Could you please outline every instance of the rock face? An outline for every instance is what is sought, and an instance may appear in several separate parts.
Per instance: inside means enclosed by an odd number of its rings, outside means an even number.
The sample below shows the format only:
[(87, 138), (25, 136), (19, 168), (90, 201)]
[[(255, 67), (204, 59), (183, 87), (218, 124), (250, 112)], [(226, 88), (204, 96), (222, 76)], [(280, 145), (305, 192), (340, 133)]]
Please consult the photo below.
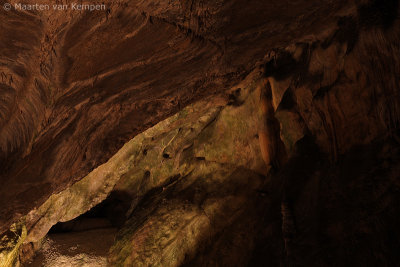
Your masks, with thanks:
[[(198, 103), (190, 105), (175, 115), (140, 134), (124, 145), (122, 149), (107, 162), (67, 189), (50, 197), (43, 205), (29, 213), (24, 220), (29, 233), (24, 241), (28, 248), (37, 246), (45, 236), (52, 226), (59, 222), (69, 221), (80, 215), (105, 199), (111, 190), (129, 195), (130, 207), (125, 215), (127, 220), (114, 246), (110, 262), (114, 265), (126, 264), (135, 266), (143, 264), (148, 265), (177, 266), (194, 257), (199, 247), (207, 244), (226, 227), (243, 216), (243, 212), (255, 214), (255, 210), (243, 209), (252, 206), (256, 203), (257, 195), (256, 191), (260, 186), (267, 169), (262, 159), (257, 136), (258, 124), (260, 120), (258, 80), (251, 74), (243, 83), (232, 89), (236, 102), (227, 104), (223, 99)], [(137, 238), (145, 238), (150, 240), (146, 244), (156, 245), (160, 249), (167, 243), (172, 242), (166, 252), (159, 251), (162, 256), (157, 259), (146, 259), (145, 250), (152, 249), (138, 246), (137, 250), (130, 244), (135, 243)], [(150, 229), (131, 235), (139, 226)], [(176, 230), (181, 232), (183, 236), (175, 237)], [(247, 239), (238, 241), (245, 244)]]
[[(272, 55), (271, 61), (267, 63), (266, 73), (272, 88), (274, 106), (276, 111), (275, 115), (281, 123), (282, 140), (289, 149), (303, 136), (308, 133), (314, 136), (318, 145), (335, 159), (355, 145), (368, 144), (377, 137), (395, 132), (400, 122), (399, 103), (399, 79), (397, 74), (400, 70), (399, 58), (400, 48), (400, 35), (398, 20), (389, 27), (382, 30), (378, 27), (366, 28), (348, 28), (350, 25), (363, 25), (352, 18), (347, 17), (342, 19), (339, 29), (326, 39), (311, 43), (301, 43), (296, 46), (281, 50)], [(285, 70), (289, 61), (292, 65), (291, 70)]]
[[(4, 57), (0, 109), (0, 150), (1, 170), (0, 228), (17, 233), (16, 238), (9, 239), (10, 231), (2, 240), (2, 256), (9, 262), (28, 259), (40, 245), (52, 226), (76, 218), (111, 196), (120, 196), (120, 206), (115, 206), (114, 218), (120, 229), (108, 254), (108, 263), (113, 266), (263, 266), (267, 263), (274, 266), (396, 265), (399, 260), (399, 203), (400, 121), (400, 26), (398, 1), (301, 1), (235, 1), (160, 1), (110, 2), (105, 12), (1, 12), (0, 17), (13, 17), (0, 31), (8, 41), (1, 52)], [(27, 20), (34, 21), (30, 35), (20, 35)]]
[[(53, 192), (57, 192), (88, 174), (93, 169), (106, 161), (133, 137), (198, 99), (222, 93), (236, 83), (241, 81), (263, 58), (270, 49), (288, 44), (307, 35), (319, 33), (327, 27), (335, 27), (336, 16), (352, 4), (347, 1), (298, 1), (290, 3), (278, 1), (186, 1), (106, 1), (107, 10), (94, 12), (60, 11), (51, 10), (23, 12), (14, 8), (10, 11), (0, 10), (1, 29), (2, 46), (0, 54), (2, 72), (0, 114), (0, 174), (1, 178), (0, 225), (2, 232), (16, 219), (43, 203)], [(10, 1), (12, 5), (20, 2)]]

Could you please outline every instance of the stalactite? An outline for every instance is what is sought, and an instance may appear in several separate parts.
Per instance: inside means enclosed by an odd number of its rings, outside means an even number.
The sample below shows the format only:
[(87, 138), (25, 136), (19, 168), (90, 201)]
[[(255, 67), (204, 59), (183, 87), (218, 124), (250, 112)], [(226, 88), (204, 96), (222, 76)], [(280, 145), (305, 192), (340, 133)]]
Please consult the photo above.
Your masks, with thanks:
[(270, 166), (276, 170), (280, 168), (283, 164), (286, 159), (286, 151), (283, 143), (280, 138), (280, 126), (278, 121), (274, 115), (274, 109), (272, 103), (272, 94), (271, 87), (270, 83), (268, 79), (264, 79), (260, 87), (260, 106), (262, 114), (262, 120), (260, 124), (259, 135), (260, 146), (262, 154), (263, 159), (266, 165)]

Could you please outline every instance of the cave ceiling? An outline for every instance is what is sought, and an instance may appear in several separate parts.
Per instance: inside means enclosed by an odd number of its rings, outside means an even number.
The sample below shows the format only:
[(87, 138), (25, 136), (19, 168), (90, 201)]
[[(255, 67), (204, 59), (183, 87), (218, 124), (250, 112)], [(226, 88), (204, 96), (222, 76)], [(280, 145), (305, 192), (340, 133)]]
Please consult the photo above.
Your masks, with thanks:
[[(10, 12), (0, 8), (0, 196), (0, 231), (4, 230), (14, 220), (45, 201), (51, 193), (57, 192), (81, 178), (115, 154), (128, 140), (195, 101), (225, 94), (227, 89), (241, 81), (248, 74), (259, 66), (270, 51), (304, 40), (308, 40), (336, 27), (339, 18), (356, 11), (353, 1), (307, 0), (286, 1), (276, 0), (256, 1), (236, 0), (222, 1), (218, 0), (196, 1), (137, 0), (133, 1), (105, 1), (106, 10), (89, 11), (65, 10), (18, 10), (14, 8), (17, 1), (8, 1), (12, 6)], [(28, 0), (26, 4), (46, 2)], [(0, 4), (4, 6), (6, 2), (1, 0)]]

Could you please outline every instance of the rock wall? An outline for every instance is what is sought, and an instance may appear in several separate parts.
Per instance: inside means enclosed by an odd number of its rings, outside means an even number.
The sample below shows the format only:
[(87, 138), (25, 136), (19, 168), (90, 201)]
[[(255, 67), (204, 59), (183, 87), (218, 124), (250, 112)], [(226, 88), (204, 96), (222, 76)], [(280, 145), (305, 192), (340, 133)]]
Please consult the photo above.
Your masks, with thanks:
[(289, 151), (297, 141), (306, 134), (314, 136), (318, 145), (334, 159), (356, 145), (367, 144), (376, 138), (393, 134), (397, 131), (400, 120), (399, 74), (400, 70), (400, 40), (399, 21), (397, 17), (386, 17), (391, 14), (382, 13), (380, 17), (373, 18), (376, 22), (364, 21), (364, 16), (372, 13), (373, 7), (363, 6), (358, 17), (342, 17), (339, 21), (337, 29), (321, 39), (313, 42), (305, 43), (301, 42), (286, 48), (273, 51), (269, 56), (270, 60), (266, 65), (266, 76), (272, 87), (273, 104), (276, 111), (275, 115), (281, 123), (281, 137)]
[[(266, 52), (275, 47), (288, 44), (306, 35), (320, 33), (324, 28), (334, 26), (337, 15), (352, 6), (353, 2), (324, 0), (313, 3), (305, 0), (293, 2), (236, 0), (223, 2), (208, 1), (104, 1), (108, 9), (94, 12), (52, 10), (24, 12), (14, 9), (7, 11), (0, 9), (0, 20), (7, 22), (0, 25), (0, 33), (2, 37), (1, 62), (0, 145), (0, 181), (1, 185), (0, 214), (0, 232), (4, 231), (15, 221), (43, 203), (52, 194), (63, 190), (109, 159), (127, 142), (138, 134), (179, 111), (184, 107), (201, 99), (221, 94), (242, 80), (261, 62)], [(27, 0), (26, 4), (43, 4), (47, 1)], [(9, 0), (11, 6), (19, 1)], [(6, 1), (0, 0), (2, 6)]]
[[(92, 62), (73, 44), (66, 42), (64, 53), (74, 50), (78, 56), (69, 61), (64, 83), (70, 86), (57, 100), (51, 110), (51, 122), (20, 163), (14, 166), (11, 159), (19, 157), (25, 148), (12, 155), (5, 149), (4, 187), (10, 190), (22, 185), (1, 200), (2, 206), (11, 203), (2, 213), (3, 228), (16, 218), (21, 218), (28, 233), (10, 245), (12, 258), (23, 240), (21, 259), (28, 258), (36, 246), (54, 224), (77, 217), (105, 199), (113, 191), (130, 195), (129, 209), (109, 255), (109, 264), (119, 266), (262, 266), (267, 262), (274, 266), (396, 265), (399, 259), (398, 207), (400, 144), (399, 132), (400, 114), (400, 29), (398, 1), (358, 1), (357, 5), (336, 14), (335, 21), (318, 34), (294, 36), (300, 22), (285, 27), (285, 32), (294, 34), (268, 41), (267, 27), (254, 36), (249, 32), (243, 36), (240, 24), (226, 30), (234, 40), (223, 50), (233, 68), (251, 61), (242, 72), (234, 72), (228, 66), (215, 66), (228, 72), (206, 80), (198, 86), (198, 68), (181, 77), (188, 83), (181, 84), (172, 73), (162, 73), (165, 77), (147, 84), (131, 85), (131, 69), (114, 69), (93, 78), (93, 68), (110, 68), (102, 65), (106, 60), (100, 57)], [(221, 43), (217, 36), (225, 21), (212, 21), (214, 16), (244, 8), (244, 3), (232, 1), (231, 6), (218, 7), (218, 3), (180, 8), (171, 4), (167, 7), (160, 3), (137, 2), (134, 7), (141, 7), (145, 12), (136, 18), (143, 27), (134, 36), (141, 34), (153, 36), (156, 26), (167, 24), (167, 30), (189, 33), (193, 30), (192, 43), (182, 36), (183, 53), (191, 53), (193, 46), (212, 55)], [(90, 45), (93, 53), (99, 52), (95, 38), (98, 28), (114, 26), (105, 22), (94, 22), (96, 18), (79, 17), (74, 20), (75, 26), (94, 25), (93, 34), (73, 36), (66, 39)], [(171, 93), (170, 84), (187, 88), (213, 88), (217, 91), (194, 92), (206, 100), (187, 105), (198, 98), (179, 100), (192, 92), (176, 93), (177, 99), (161, 98)], [(126, 13), (114, 11), (110, 19), (117, 23), (136, 20)], [(47, 181), (48, 188), (36, 189), (28, 180), (40, 175), (51, 178), (37, 181), (36, 187)], [(262, 43), (265, 50), (243, 45), (246, 38)], [(27, 168), (36, 163), (37, 156), (52, 152), (43, 157), (49, 168), (40, 163), (38, 169)], [(37, 201), (24, 207), (18, 198), (26, 195)], [(161, 89), (153, 99), (146, 98), (154, 91), (138, 90), (152, 87)], [(119, 106), (113, 104), (129, 102), (130, 92), (141, 101)], [(175, 52), (163, 64), (170, 64), (180, 58)], [(230, 88), (223, 97), (216, 97), (218, 88)], [(53, 183), (51, 179), (68, 168), (72, 169), (60, 175), (60, 183)], [(246, 78), (242, 75), (254, 69), (256, 60), (263, 63)], [(89, 89), (96, 87), (105, 89), (92, 96)], [(87, 73), (81, 69), (85, 60), (91, 64)], [(188, 65), (169, 66), (179, 72)], [(312, 13), (306, 13), (308, 24), (317, 20), (311, 20)], [(236, 47), (247, 48), (242, 57)], [(136, 67), (148, 67), (155, 62), (150, 61)], [(107, 151), (102, 155), (93, 147), (99, 147)], [(109, 49), (121, 49), (123, 42)], [(123, 56), (115, 61), (123, 65)], [(255, 15), (247, 9), (242, 14)], [(156, 121), (169, 117), (152, 127)], [(90, 142), (81, 146), (82, 139)]]
[[(142, 227), (150, 227), (148, 238), (162, 247), (165, 242), (164, 233), (175, 239), (175, 229), (183, 233), (170, 247), (177, 259), (163, 258), (147, 263), (176, 266), (189, 259), (185, 254), (194, 256), (199, 248), (209, 242), (228, 225), (242, 216), (243, 208), (252, 205), (254, 194), (261, 184), (268, 170), (262, 159), (258, 138), (258, 126), (262, 117), (259, 107), (259, 76), (256, 72), (231, 90), (231, 96), (228, 102), (224, 98), (200, 102), (190, 106), (132, 139), (114, 156), (106, 163), (97, 168), (87, 176), (64, 191), (53, 195), (40, 207), (31, 211), (24, 219), (28, 232), (22, 252), (23, 261), (27, 261), (51, 227), (57, 223), (71, 220), (103, 201), (111, 191), (122, 192), (131, 199), (130, 208), (125, 216), (128, 220), (118, 236), (122, 239), (116, 242), (111, 262), (118, 264), (125, 262), (135, 265), (144, 260), (143, 255), (127, 255), (135, 252), (130, 244), (140, 237), (132, 236), (128, 233), (140, 231), (136, 221), (143, 221)], [(164, 225), (163, 227), (151, 226), (153, 220)], [(193, 232), (188, 237), (186, 231)]]

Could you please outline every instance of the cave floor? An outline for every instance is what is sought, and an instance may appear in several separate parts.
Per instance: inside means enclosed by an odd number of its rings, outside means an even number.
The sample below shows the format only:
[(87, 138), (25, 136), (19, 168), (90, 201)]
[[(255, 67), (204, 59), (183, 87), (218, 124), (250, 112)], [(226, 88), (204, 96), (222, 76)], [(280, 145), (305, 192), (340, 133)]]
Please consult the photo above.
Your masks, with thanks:
[(26, 266), (39, 267), (74, 267), (87, 266), (94, 267), (107, 266), (107, 254), (109, 249), (113, 243), (117, 228), (103, 228), (101, 229), (95, 229), (77, 232), (57, 233), (49, 234), (44, 241), (42, 249), (38, 252), (32, 263), (31, 263)]

